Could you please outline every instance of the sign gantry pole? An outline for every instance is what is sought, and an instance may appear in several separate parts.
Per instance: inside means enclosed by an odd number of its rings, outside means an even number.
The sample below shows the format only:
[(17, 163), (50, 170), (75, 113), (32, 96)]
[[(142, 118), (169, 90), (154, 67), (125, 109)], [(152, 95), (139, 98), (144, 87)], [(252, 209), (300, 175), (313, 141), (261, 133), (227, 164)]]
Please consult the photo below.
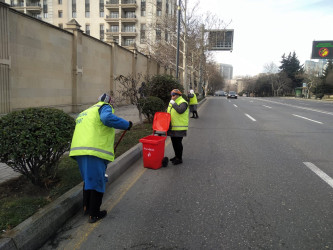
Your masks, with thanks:
[(177, 46), (176, 63), (176, 78), (178, 82), (179, 80), (179, 54), (180, 38), (180, 25), (181, 9), (181, 0), (179, 0), (178, 5), (178, 20), (177, 37)]

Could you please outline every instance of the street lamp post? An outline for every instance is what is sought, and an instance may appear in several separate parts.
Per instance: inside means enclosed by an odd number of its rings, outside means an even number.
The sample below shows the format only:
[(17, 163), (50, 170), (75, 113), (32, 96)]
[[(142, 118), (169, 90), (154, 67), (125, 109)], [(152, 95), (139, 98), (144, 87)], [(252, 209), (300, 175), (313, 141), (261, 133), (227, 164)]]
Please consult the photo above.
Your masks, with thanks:
[(179, 0), (178, 5), (178, 22), (177, 39), (177, 46), (176, 63), (176, 79), (179, 80), (179, 48), (180, 44), (179, 46), (180, 36), (180, 25), (181, 9), (181, 0)]

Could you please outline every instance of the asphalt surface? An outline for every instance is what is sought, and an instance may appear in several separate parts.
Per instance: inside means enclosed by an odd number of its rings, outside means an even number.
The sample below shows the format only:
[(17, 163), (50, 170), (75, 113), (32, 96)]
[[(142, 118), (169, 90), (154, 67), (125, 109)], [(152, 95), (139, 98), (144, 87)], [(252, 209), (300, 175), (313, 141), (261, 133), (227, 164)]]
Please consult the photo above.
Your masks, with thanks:
[[(184, 149), (183, 164), (155, 170), (144, 168), (142, 158), (135, 162), (129, 169), (110, 185), (103, 199), (102, 207), (108, 211), (107, 217), (95, 224), (89, 224), (82, 214), (77, 214), (62, 227), (55, 236), (40, 249), (306, 249), (333, 249), (333, 112), (333, 103), (329, 103), (278, 98), (243, 98), (229, 100), (224, 97), (211, 97), (201, 105), (198, 112), (200, 119), (191, 119), (188, 135), (183, 141)], [(168, 138), (165, 147), (165, 156), (172, 157), (174, 152)]]

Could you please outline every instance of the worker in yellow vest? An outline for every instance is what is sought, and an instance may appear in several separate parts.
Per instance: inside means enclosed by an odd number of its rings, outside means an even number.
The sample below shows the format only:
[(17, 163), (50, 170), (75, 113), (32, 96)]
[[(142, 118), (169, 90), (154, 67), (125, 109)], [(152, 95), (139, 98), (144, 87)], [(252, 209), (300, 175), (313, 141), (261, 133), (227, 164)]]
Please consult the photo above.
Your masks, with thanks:
[(102, 198), (105, 191), (105, 174), (108, 163), (113, 161), (115, 157), (114, 152), (115, 129), (129, 130), (132, 126), (132, 122), (118, 117), (114, 114), (114, 109), (111, 104), (111, 98), (112, 97), (105, 93), (98, 98), (98, 102), (94, 105), (85, 110), (79, 114), (76, 120), (76, 125), (72, 140), (69, 156), (73, 157), (78, 163), (81, 175), (84, 182), (83, 193), (83, 205), (85, 214), (89, 214), (89, 223), (93, 223), (105, 217), (107, 213), (106, 210), (101, 211), (100, 207), (102, 203)]
[(177, 89), (171, 90), (171, 99), (167, 111), (171, 116), (171, 123), (169, 129), (167, 133), (171, 138), (172, 143), (175, 155), (175, 156), (169, 160), (175, 165), (181, 164), (183, 161), (182, 157), (183, 153), (183, 149), (182, 140), (184, 136), (186, 136), (188, 128), (189, 120), (189, 113), (188, 104), (186, 100), (182, 97), (182, 93)]
[(196, 94), (195, 94), (193, 89), (191, 89), (188, 95), (189, 101), (189, 111), (193, 113), (192, 114), (191, 118), (199, 118), (197, 111), (197, 105), (198, 103)]

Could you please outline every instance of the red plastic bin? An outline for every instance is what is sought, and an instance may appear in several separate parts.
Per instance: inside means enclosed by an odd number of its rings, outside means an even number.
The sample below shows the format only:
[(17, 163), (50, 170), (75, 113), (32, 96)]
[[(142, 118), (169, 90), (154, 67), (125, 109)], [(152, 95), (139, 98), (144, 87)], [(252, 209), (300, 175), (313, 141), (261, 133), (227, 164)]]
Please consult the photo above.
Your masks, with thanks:
[(143, 145), (143, 159), (144, 167), (149, 168), (155, 169), (159, 169), (162, 165), (162, 161), (164, 156), (165, 143), (166, 137), (151, 135), (143, 138), (139, 140)]
[[(144, 167), (149, 168), (155, 169), (159, 169), (162, 165), (162, 161), (164, 157), (164, 152), (166, 136), (166, 133), (169, 127), (171, 118), (169, 113), (163, 112), (156, 112), (154, 117), (153, 126), (153, 135), (147, 136), (139, 140), (143, 146), (143, 159)], [(155, 133), (156, 132), (159, 134), (165, 134), (165, 136), (156, 136)]]

